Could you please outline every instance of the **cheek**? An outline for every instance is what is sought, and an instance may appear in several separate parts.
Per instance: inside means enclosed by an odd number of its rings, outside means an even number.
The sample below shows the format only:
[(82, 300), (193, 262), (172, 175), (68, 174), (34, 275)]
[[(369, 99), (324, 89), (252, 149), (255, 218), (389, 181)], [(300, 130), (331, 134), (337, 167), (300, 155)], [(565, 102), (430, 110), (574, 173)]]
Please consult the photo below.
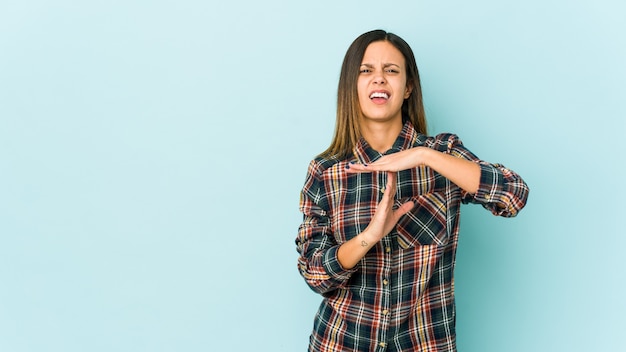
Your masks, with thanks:
[(368, 99), (367, 87), (359, 84), (358, 86), (357, 84), (357, 94), (359, 102), (362, 103)]
[(360, 81), (361, 80), (357, 81), (357, 94), (359, 97), (360, 98), (366, 91), (367, 85), (362, 82)]
[(403, 100), (406, 99), (407, 92), (409, 91), (405, 83), (400, 82), (395, 88), (394, 91), (397, 92), (396, 95), (399, 98)]

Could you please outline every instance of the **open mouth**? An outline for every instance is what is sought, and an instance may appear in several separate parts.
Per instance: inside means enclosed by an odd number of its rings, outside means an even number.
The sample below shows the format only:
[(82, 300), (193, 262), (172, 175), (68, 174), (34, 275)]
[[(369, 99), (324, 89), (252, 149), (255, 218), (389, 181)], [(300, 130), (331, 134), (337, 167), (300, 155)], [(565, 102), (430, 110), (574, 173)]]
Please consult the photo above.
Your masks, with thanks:
[(374, 103), (379, 104), (384, 104), (388, 100), (390, 96), (388, 92), (382, 91), (376, 91), (371, 93), (369, 97)]

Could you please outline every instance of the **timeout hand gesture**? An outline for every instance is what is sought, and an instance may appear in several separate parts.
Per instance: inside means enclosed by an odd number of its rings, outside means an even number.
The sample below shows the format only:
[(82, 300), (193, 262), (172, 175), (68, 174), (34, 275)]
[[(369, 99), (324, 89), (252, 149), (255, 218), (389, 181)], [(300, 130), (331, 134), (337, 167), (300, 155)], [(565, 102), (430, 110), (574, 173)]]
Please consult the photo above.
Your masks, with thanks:
[(365, 232), (372, 236), (367, 239), (365, 243), (373, 243), (377, 242), (383, 237), (387, 235), (395, 226), (401, 217), (413, 208), (415, 204), (414, 202), (410, 201), (404, 203), (394, 210), (394, 202), (396, 191), (396, 172), (387, 172), (387, 184), (382, 198), (378, 205), (375, 213)]
[(418, 167), (424, 163), (423, 159), (424, 153), (428, 152), (428, 148), (422, 147), (417, 147), (405, 150), (396, 153), (383, 156), (371, 164), (361, 164), (351, 163), (347, 165), (347, 173), (358, 173), (380, 171), (396, 172)]

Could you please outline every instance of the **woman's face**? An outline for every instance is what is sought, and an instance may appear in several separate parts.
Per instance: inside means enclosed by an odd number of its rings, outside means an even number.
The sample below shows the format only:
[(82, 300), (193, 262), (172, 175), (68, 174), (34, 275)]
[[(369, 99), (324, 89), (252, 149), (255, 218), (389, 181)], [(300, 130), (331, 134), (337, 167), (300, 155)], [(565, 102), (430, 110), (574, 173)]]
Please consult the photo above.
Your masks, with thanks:
[(357, 92), (363, 117), (367, 120), (383, 122), (394, 121), (398, 119), (402, 122), (401, 109), (404, 100), (409, 97), (411, 90), (407, 85), (407, 81), (405, 59), (401, 52), (390, 43), (386, 41), (378, 41), (372, 43), (367, 47), (360, 67), (360, 71), (357, 81)]

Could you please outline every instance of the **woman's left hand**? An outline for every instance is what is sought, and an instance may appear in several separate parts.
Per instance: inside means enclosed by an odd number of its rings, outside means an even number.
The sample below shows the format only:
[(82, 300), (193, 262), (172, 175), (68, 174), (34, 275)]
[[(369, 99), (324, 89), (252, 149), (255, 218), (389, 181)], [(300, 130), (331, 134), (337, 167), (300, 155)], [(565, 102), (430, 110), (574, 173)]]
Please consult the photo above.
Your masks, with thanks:
[(380, 171), (388, 171), (395, 172), (415, 168), (424, 164), (424, 153), (427, 153), (429, 149), (424, 147), (417, 147), (391, 154), (385, 155), (374, 162), (368, 165), (351, 163), (347, 165), (347, 173), (358, 173)]

